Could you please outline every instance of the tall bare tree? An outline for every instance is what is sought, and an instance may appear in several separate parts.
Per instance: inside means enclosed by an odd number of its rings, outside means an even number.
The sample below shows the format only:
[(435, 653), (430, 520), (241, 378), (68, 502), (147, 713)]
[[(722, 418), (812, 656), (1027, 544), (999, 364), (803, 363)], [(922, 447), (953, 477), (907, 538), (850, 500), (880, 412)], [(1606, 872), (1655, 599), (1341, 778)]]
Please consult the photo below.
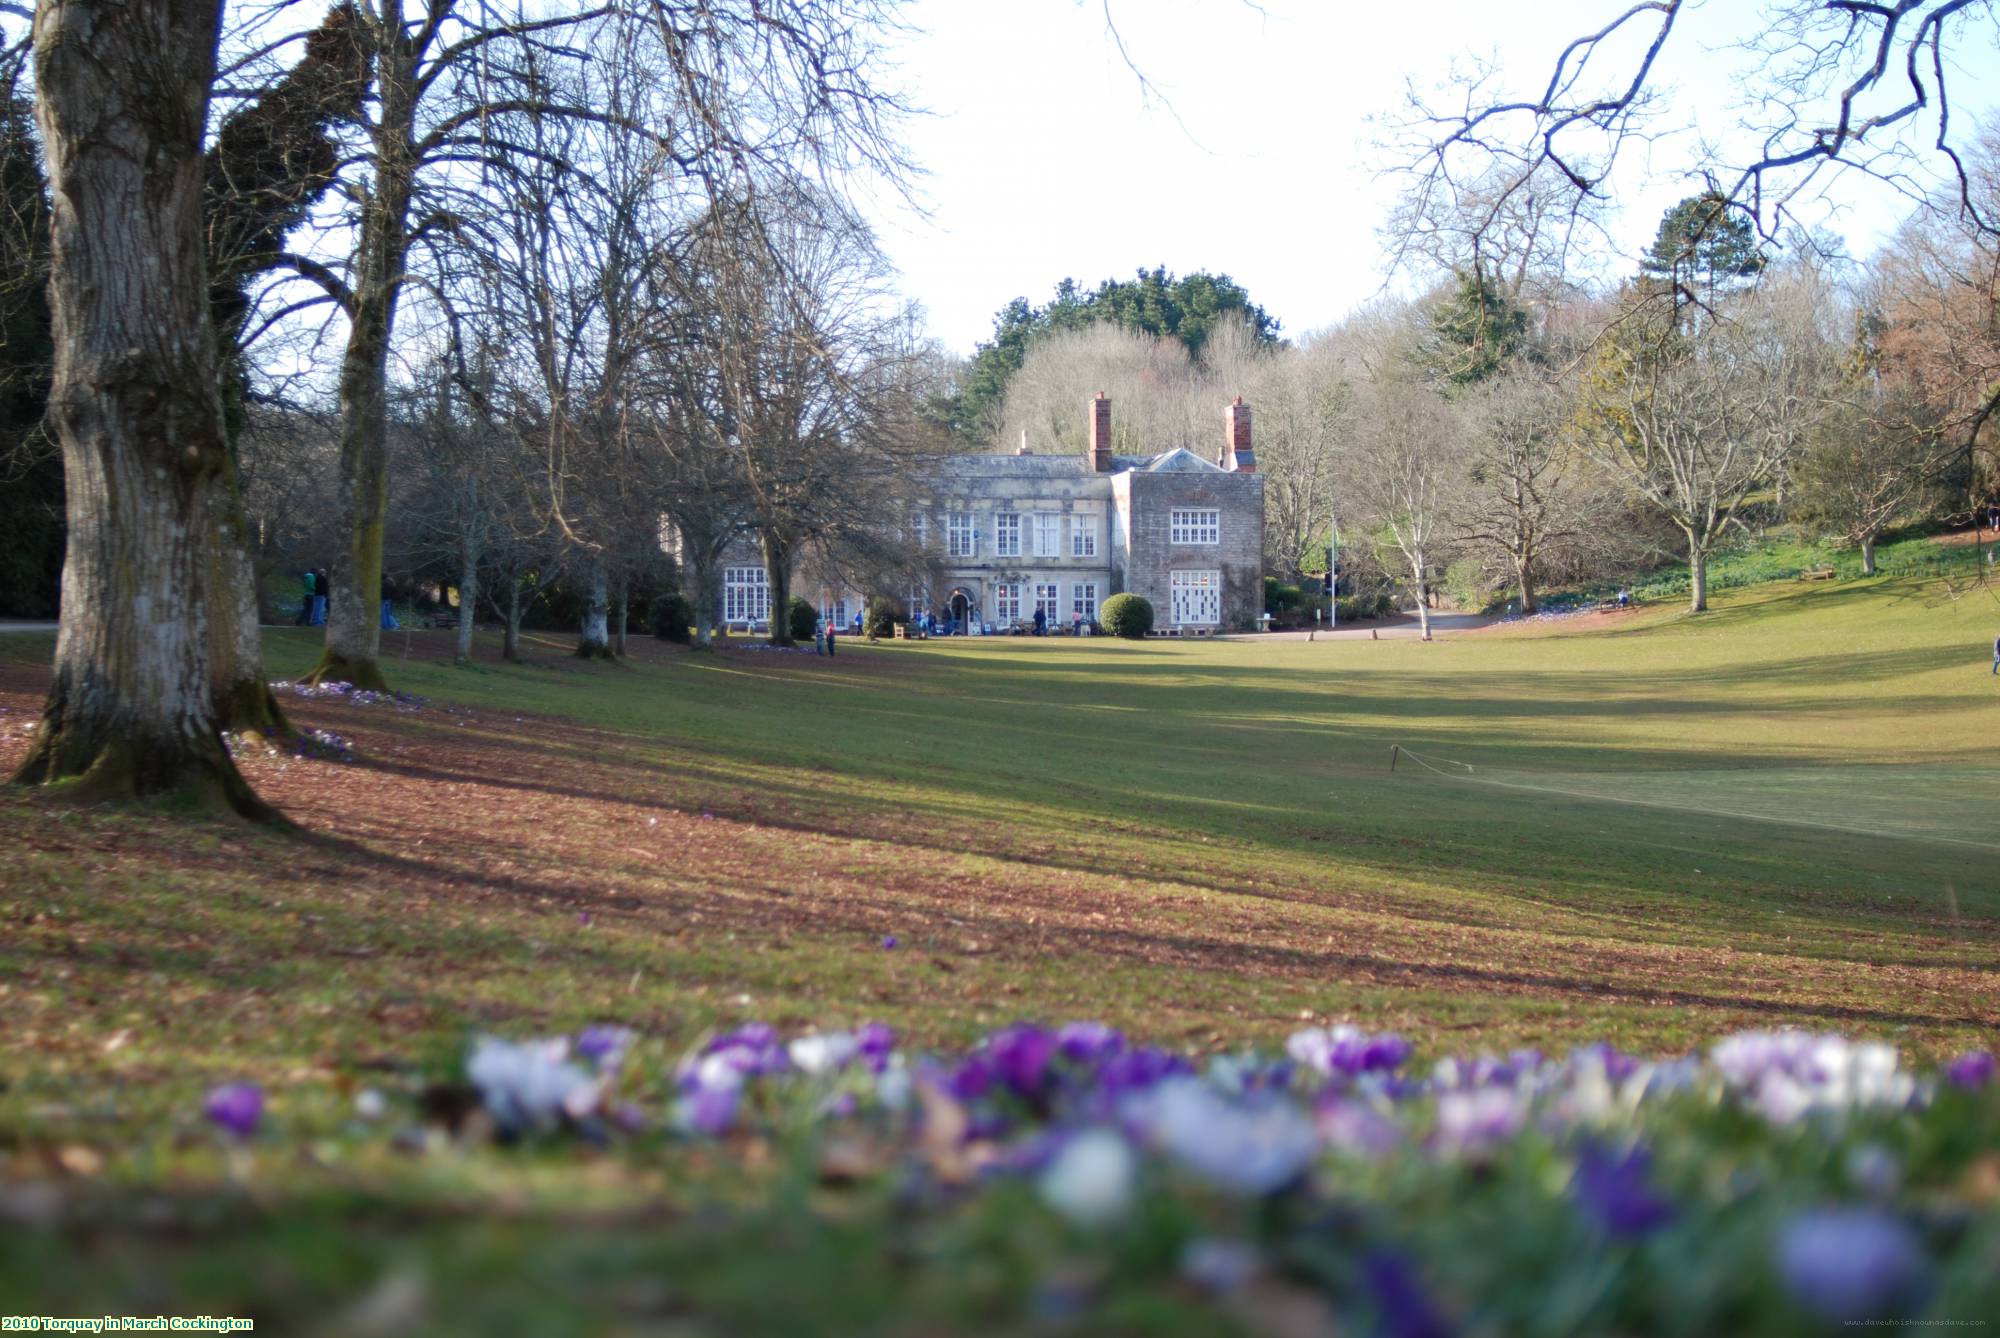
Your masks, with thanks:
[[(355, 183), (354, 251), (343, 275), (299, 256), (295, 267), (336, 293), (350, 326), (339, 380), (343, 424), (339, 490), (345, 544), (336, 565), (326, 649), (316, 675), (373, 684), (381, 681), (374, 589), (379, 581), (387, 488), (386, 373), (398, 305), (410, 283), (411, 248), (423, 235), (456, 228), (489, 210), (470, 165), (504, 171), (534, 155), (507, 135), (523, 114), (598, 124), (649, 137), (681, 172), (696, 179), (730, 176), (762, 164), (790, 163), (834, 175), (860, 164), (898, 180), (909, 169), (891, 131), (903, 104), (882, 85), (881, 39), (893, 12), (885, 0), (733, 0), (701, 4), (643, 0), (512, 15), (463, 0), (435, 0), (416, 12), (397, 0), (364, 10), (363, 36), (372, 61), (375, 90)], [(671, 101), (670, 114), (650, 126), (630, 123), (601, 108), (567, 102), (534, 76), (556, 62), (593, 60), (587, 37), (595, 25), (622, 21), (644, 25), (648, 67)]]
[(1601, 348), (1583, 389), (1580, 422), (1582, 447), (1618, 480), (1668, 520), (1683, 536), (1690, 574), (1690, 611), (1707, 610), (1707, 562), (1755, 491), (1768, 485), (1806, 437), (1825, 401), (1829, 352), (1816, 329), (1800, 327), (1785, 293), (1759, 291), (1733, 302), (1723, 316), (1692, 336), (1683, 331), (1675, 315), (1657, 307), (1627, 320), (1618, 337)]

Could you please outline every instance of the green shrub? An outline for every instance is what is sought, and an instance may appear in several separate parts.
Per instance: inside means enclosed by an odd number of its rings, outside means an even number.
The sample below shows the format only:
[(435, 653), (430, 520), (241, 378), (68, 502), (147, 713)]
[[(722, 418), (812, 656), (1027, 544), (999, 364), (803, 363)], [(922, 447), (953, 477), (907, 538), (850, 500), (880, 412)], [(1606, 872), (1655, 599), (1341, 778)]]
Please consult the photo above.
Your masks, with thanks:
[(864, 620), (864, 629), (868, 637), (882, 639), (892, 638), (894, 634), (894, 624), (906, 620), (907, 615), (900, 602), (888, 597), (878, 597), (867, 602)]
[(688, 644), (691, 640), (693, 613), (690, 603), (679, 591), (668, 591), (653, 597), (648, 612), (648, 620), (653, 635), (660, 639), (680, 644)]
[(1108, 598), (1100, 609), (1100, 624), (1107, 633), (1127, 639), (1142, 639), (1152, 630), (1154, 623), (1154, 611), (1150, 602), (1143, 597), (1132, 593), (1121, 593)]
[(1374, 595), (1343, 596), (1336, 600), (1337, 621), (1343, 623), (1354, 622), (1387, 616), (1395, 611), (1394, 597), (1385, 591)]
[(1264, 580), (1264, 610), (1274, 615), (1283, 615), (1299, 609), (1304, 601), (1303, 591), (1299, 585), (1282, 583), (1276, 577), (1266, 576)]
[(788, 607), (788, 629), (790, 637), (795, 641), (812, 641), (815, 637), (818, 615), (813, 605), (803, 597), (793, 596)]

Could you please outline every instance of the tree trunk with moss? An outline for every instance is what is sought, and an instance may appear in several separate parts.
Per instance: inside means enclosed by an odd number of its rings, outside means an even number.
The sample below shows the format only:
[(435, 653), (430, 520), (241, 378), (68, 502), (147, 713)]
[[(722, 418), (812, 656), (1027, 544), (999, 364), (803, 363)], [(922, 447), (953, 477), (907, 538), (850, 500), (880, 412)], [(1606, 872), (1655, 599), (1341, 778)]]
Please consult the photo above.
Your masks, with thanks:
[(1706, 612), (1708, 605), (1708, 578), (1707, 567), (1708, 553), (1697, 535), (1691, 531), (1686, 534), (1689, 546), (1690, 613)]
[[(477, 527), (467, 524), (461, 534), (459, 591), (460, 597), (454, 659), (461, 666), (470, 663), (474, 638), (479, 581), (478, 570), (480, 556)], [(476, 481), (468, 479), (467, 488), (476, 488)]]
[(608, 575), (603, 560), (594, 557), (587, 561), (584, 610), (575, 655), (584, 659), (611, 657), (608, 629), (610, 600)]
[(379, 591), (382, 579), (388, 479), (387, 372), (395, 315), (408, 260), (408, 213), (415, 182), (416, 154), (413, 137), (416, 100), (414, 56), (396, 48), (374, 52), (380, 110), (374, 134), (374, 176), (362, 206), (352, 286), (347, 298), (349, 329), (339, 379), (340, 432), (337, 483), (337, 524), (343, 543), (336, 553), (324, 651), (312, 681), (343, 681), (378, 690), (387, 687), (380, 665)]
[(218, 0), (43, 0), (33, 23), (38, 123), (46, 151), (54, 205), (50, 291), (56, 366), (47, 417), (65, 455), (69, 529), (54, 680), (38, 735), (18, 778), (98, 799), (168, 797), (257, 817), (275, 816), (253, 794), (226, 751), (218, 728), (210, 673), (208, 605), (228, 509), (228, 469), (202, 242), (202, 138), (221, 18)]
[(290, 727), (262, 670), (259, 588), (250, 554), (249, 522), (243, 506), (233, 457), (218, 487), (222, 512), (208, 569), (211, 596), (208, 602), (210, 675), (220, 729), (266, 736), (286, 733)]
[(627, 635), (629, 623), (629, 605), (630, 583), (628, 578), (621, 576), (613, 583), (610, 618), (610, 644), (612, 655), (621, 657), (627, 655)]
[(790, 627), (791, 578), (795, 547), (789, 540), (767, 528), (761, 533), (770, 605), (768, 643), (773, 646), (787, 647), (795, 644)]
[(519, 573), (510, 573), (505, 610), (505, 627), (503, 635), (502, 657), (505, 662), (520, 663), (521, 594)]

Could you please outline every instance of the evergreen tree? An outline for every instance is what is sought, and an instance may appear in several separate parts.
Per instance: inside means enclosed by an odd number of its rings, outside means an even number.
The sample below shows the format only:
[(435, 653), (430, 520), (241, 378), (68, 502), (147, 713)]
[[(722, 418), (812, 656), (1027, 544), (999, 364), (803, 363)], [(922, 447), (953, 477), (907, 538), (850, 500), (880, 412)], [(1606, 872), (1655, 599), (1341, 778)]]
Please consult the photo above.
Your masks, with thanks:
[(1642, 280), (1667, 287), (1676, 310), (1689, 305), (1712, 306), (1716, 299), (1761, 272), (1767, 263), (1748, 219), (1731, 209), (1728, 199), (1715, 191), (1685, 198), (1664, 213), (1655, 241), (1641, 261)]
[(1476, 269), (1458, 271), (1454, 288), (1435, 303), (1430, 313), (1428, 334), (1420, 347), (1419, 360), (1447, 389), (1460, 389), (1486, 381), (1517, 359), (1529, 354), (1529, 312)]
[(1022, 366), (1031, 345), (1049, 335), (1102, 321), (1162, 338), (1178, 338), (1197, 358), (1210, 334), (1230, 320), (1244, 320), (1261, 343), (1278, 343), (1280, 323), (1250, 299), (1246, 291), (1227, 276), (1199, 272), (1177, 277), (1161, 266), (1149, 271), (1141, 269), (1129, 280), (1107, 279), (1087, 293), (1071, 278), (1062, 279), (1047, 306), (1033, 307), (1024, 296), (1015, 298), (996, 314), (993, 338), (978, 345), (960, 390), (947, 413), (948, 426), (962, 441), (984, 443), (1004, 402), (1009, 381)]

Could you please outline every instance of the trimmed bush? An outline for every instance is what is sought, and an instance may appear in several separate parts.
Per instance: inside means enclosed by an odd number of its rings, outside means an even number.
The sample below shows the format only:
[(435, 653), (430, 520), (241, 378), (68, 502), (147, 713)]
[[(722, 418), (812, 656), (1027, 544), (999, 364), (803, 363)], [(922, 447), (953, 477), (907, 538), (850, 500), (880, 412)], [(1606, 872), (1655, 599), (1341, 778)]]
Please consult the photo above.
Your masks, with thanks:
[(1154, 623), (1154, 611), (1150, 602), (1143, 597), (1132, 593), (1121, 593), (1108, 598), (1100, 609), (1100, 624), (1107, 633), (1127, 639), (1142, 639), (1152, 630)]
[(660, 639), (679, 644), (688, 644), (691, 640), (693, 613), (690, 602), (678, 591), (668, 591), (653, 597), (648, 612), (648, 621), (653, 635)]
[(888, 598), (877, 598), (869, 601), (866, 608), (864, 620), (864, 629), (868, 637), (880, 639), (892, 638), (894, 634), (894, 624), (906, 620), (906, 613), (898, 601)]
[(788, 629), (793, 641), (811, 642), (815, 637), (818, 615), (813, 605), (803, 597), (793, 596), (790, 601), (788, 612)]

